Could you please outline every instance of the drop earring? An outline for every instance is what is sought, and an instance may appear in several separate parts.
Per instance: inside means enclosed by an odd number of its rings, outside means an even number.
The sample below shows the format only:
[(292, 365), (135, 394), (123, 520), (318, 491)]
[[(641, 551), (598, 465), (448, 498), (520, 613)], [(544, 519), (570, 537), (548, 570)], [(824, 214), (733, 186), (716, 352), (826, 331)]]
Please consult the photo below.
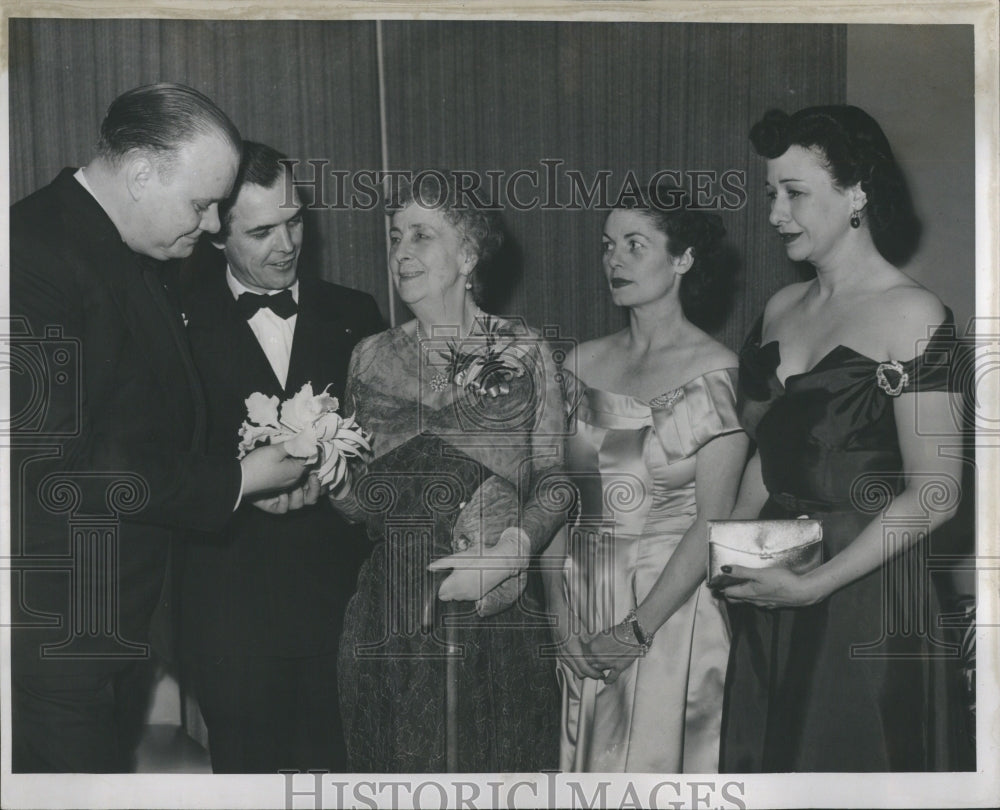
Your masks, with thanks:
[(851, 227), (855, 229), (859, 228), (861, 223), (859, 215), (857, 211), (853, 211), (850, 218), (849, 222)]

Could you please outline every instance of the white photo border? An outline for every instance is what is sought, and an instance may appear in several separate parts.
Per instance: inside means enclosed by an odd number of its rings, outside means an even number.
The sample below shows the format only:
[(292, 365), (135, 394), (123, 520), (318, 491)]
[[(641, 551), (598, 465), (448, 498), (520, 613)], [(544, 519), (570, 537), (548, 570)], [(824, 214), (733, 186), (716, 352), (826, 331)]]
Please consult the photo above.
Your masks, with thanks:
[[(403, 808), (453, 806), (477, 792), (479, 799), (466, 806), (569, 807), (576, 797), (605, 796), (608, 806), (648, 806), (651, 793), (663, 807), (992, 807), (1000, 804), (1000, 707), (997, 684), (1000, 673), (1000, 563), (998, 501), (988, 496), (998, 491), (997, 460), (1000, 442), (977, 441), (978, 594), (978, 771), (968, 773), (719, 775), (693, 776), (562, 774), (484, 775), (322, 775), (318, 790), (315, 776), (99, 775), (50, 775), (10, 774), (10, 570), (0, 565), (0, 655), (1, 731), (0, 742), (0, 805), (6, 808), (102, 807), (249, 808), (338, 806), (390, 806)], [(995, 2), (817, 2), (807, 5), (779, 2), (535, 2), (531, 0), (468, 2), (284, 2), (270, 10), (255, 2), (201, 0), (178, 2), (9, 2), (3, 0), (0, 34), (3, 74), (0, 80), (0, 163), (9, 177), (8, 19), (12, 17), (134, 17), (154, 19), (413, 19), (709, 22), (970, 24), (975, 29), (976, 203), (976, 314), (982, 323), (997, 323), (1000, 216), (998, 117), (998, 8)], [(10, 453), (0, 467), (4, 559), (10, 554)], [(9, 257), (6, 248), (0, 260), (3, 317), (8, 315)], [(1000, 385), (994, 375), (979, 386), (979, 394), (990, 402), (1000, 402)], [(9, 386), (2, 385), (0, 420), (10, 417)], [(9, 226), (5, 212), (0, 223), (0, 242), (9, 246)], [(10, 209), (9, 185), (2, 183), (4, 212)]]

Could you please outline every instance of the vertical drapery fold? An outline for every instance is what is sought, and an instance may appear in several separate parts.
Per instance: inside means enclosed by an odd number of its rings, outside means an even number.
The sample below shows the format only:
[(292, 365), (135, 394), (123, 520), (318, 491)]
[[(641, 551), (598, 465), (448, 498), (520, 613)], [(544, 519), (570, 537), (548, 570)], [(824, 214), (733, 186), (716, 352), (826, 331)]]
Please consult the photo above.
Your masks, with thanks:
[[(537, 324), (558, 324), (563, 334), (584, 340), (614, 330), (623, 323), (623, 314), (612, 305), (601, 271), (599, 249), (604, 210), (568, 210), (571, 189), (564, 171), (578, 170), (589, 187), (602, 169), (610, 172), (609, 197), (615, 200), (631, 170), (643, 186), (659, 170), (746, 171), (747, 202), (737, 210), (720, 212), (742, 264), (732, 313), (715, 334), (735, 348), (772, 292), (798, 277), (767, 223), (763, 162), (753, 154), (747, 135), (751, 126), (768, 108), (844, 102), (846, 34), (845, 26), (670, 23), (386, 22), (384, 26), (390, 163), (393, 168), (448, 167), (511, 174), (520, 169), (536, 169), (545, 188), (543, 159), (562, 161), (553, 210), (538, 204), (523, 212), (508, 204), (505, 212), (524, 270), (504, 309)], [(529, 197), (530, 183), (522, 180), (517, 189)]]
[[(312, 178), (311, 159), (329, 161), (328, 169), (377, 170), (380, 164), (378, 89), (374, 22), (324, 21), (105, 20), (10, 19), (10, 186), (12, 203), (48, 183), (63, 166), (84, 164), (92, 155), (102, 117), (113, 98), (131, 87), (162, 81), (183, 82), (205, 93), (226, 111), (247, 139), (264, 142), (303, 162), (299, 177)], [(318, 209), (307, 212), (305, 255), (318, 259), (315, 265), (326, 278), (372, 293), (385, 313), (387, 306), (383, 218), (376, 211)], [(328, 175), (323, 187), (327, 202), (333, 203), (334, 182)]]
[[(568, 169), (579, 171), (588, 187), (605, 169), (611, 200), (617, 197), (630, 170), (643, 185), (659, 170), (745, 171), (746, 204), (721, 214), (743, 266), (731, 315), (715, 334), (735, 348), (771, 293), (797, 276), (767, 225), (763, 162), (753, 155), (746, 136), (750, 126), (767, 108), (843, 102), (846, 83), (846, 26), (668, 23), (384, 21), (387, 150), (391, 169), (431, 167), (503, 172), (505, 178), (522, 169), (537, 171), (545, 192), (545, 160), (561, 161), (553, 208), (506, 209), (514, 244), (510, 256), (523, 270), (502, 308), (538, 325), (558, 325), (562, 334), (585, 340), (621, 326), (624, 317), (612, 305), (601, 274), (599, 248), (604, 213), (599, 209), (569, 210)], [(246, 137), (275, 145), (300, 160), (327, 160), (328, 168), (352, 172), (382, 168), (377, 54), (374, 21), (82, 20), (10, 19), (10, 186), (12, 202), (47, 183), (64, 165), (79, 165), (90, 158), (103, 112), (112, 98), (132, 86), (159, 81), (180, 81), (204, 91), (229, 113)], [(307, 250), (319, 254), (321, 273), (328, 279), (371, 292), (388, 315), (384, 225), (379, 208), (368, 210), (309, 210)], [(332, 202), (335, 182), (325, 177), (325, 202)], [(530, 196), (531, 184), (524, 179), (517, 185), (522, 197)], [(310, 178), (313, 167), (303, 164), (299, 175)]]

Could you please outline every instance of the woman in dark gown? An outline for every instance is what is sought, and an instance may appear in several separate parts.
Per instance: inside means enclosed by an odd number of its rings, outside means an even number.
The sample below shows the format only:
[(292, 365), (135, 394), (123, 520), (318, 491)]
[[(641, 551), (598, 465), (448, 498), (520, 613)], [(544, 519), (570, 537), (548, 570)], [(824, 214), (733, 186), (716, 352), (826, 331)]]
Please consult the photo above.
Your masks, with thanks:
[[(373, 456), (365, 470), (353, 470), (347, 492), (332, 492), (334, 506), (365, 525), (375, 548), (359, 574), (358, 587), (347, 608), (338, 666), (342, 714), (352, 772), (522, 772), (557, 767), (559, 702), (553, 659), (543, 651), (549, 643), (541, 581), (531, 562), (566, 516), (558, 511), (564, 405), (551, 351), (537, 333), (517, 322), (486, 316), (476, 304), (479, 264), (500, 245), (497, 215), (456, 204), (455, 188), (448, 188), (447, 200), (404, 185), (392, 211), (390, 267), (397, 292), (417, 318), (359, 343), (351, 359), (345, 405), (373, 435)], [(469, 362), (452, 362), (453, 351)]]
[(758, 448), (745, 473), (733, 517), (787, 519), (805, 515), (823, 521), (824, 564), (803, 576), (782, 569), (754, 570), (733, 566), (729, 573), (740, 582), (721, 589), (730, 603), (733, 634), (724, 708), (721, 770), (729, 772), (822, 771), (920, 771), (954, 769), (955, 722), (961, 714), (952, 700), (954, 649), (941, 637), (933, 578), (928, 568), (929, 534), (953, 515), (959, 500), (960, 461), (938, 448), (955, 444), (958, 415), (949, 368), (955, 354), (952, 315), (936, 297), (898, 269), (915, 251), (919, 228), (905, 184), (884, 134), (873, 119), (855, 106), (807, 108), (792, 115), (771, 111), (750, 133), (756, 151), (766, 159), (770, 218), (791, 259), (813, 264), (816, 278), (779, 290), (753, 327), (740, 357), (739, 418)]

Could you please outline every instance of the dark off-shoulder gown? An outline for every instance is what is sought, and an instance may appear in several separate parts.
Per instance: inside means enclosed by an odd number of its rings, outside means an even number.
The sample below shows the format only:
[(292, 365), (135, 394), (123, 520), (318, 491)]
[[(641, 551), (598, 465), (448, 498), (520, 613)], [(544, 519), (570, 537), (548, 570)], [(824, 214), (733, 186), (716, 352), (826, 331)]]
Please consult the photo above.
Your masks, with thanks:
[[(725, 700), (720, 771), (728, 772), (843, 771), (919, 771), (956, 769), (954, 754), (962, 715), (955, 691), (958, 648), (940, 626), (931, 543), (925, 532), (913, 547), (814, 606), (770, 611), (733, 603), (730, 607), (733, 634)], [(742, 351), (739, 384), (739, 419), (757, 444), (769, 499), (759, 517), (782, 519), (807, 515), (822, 521), (826, 559), (840, 553), (905, 484), (893, 408), (896, 395), (954, 389), (956, 344), (951, 314), (916, 358), (904, 363), (883, 363), (840, 345), (811, 369), (780, 382), (775, 373), (780, 361), (778, 343), (761, 344), (761, 320), (756, 323)], [(929, 479), (919, 485), (926, 519), (959, 497), (958, 484)], [(882, 520), (887, 554), (892, 554), (903, 541), (890, 515)]]

